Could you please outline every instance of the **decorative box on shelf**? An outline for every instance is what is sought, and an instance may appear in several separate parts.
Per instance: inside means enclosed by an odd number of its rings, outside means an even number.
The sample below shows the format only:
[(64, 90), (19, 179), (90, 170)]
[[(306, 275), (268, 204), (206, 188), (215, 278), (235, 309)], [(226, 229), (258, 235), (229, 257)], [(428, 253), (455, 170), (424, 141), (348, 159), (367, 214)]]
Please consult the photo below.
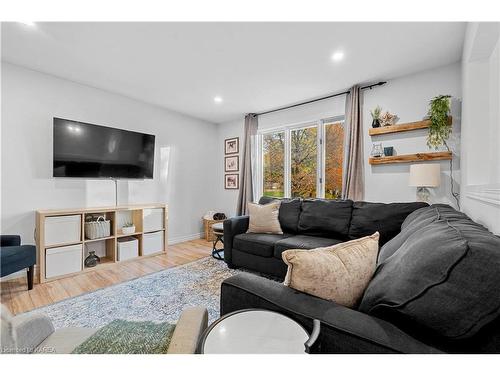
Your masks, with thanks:
[(215, 240), (215, 236), (213, 232), (212, 227), (213, 224), (222, 222), (225, 220), (216, 220), (203, 218), (204, 225), (205, 239), (208, 241), (213, 241)]

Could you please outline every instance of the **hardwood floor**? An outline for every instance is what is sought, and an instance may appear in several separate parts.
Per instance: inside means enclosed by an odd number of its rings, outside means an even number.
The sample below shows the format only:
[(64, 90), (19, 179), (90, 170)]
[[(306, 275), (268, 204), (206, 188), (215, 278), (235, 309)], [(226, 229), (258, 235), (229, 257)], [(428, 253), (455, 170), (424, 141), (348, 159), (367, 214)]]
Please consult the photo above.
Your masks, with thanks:
[(26, 277), (4, 281), (0, 282), (0, 297), (1, 303), (5, 304), (14, 315), (24, 312), (68, 298), (135, 278), (197, 260), (211, 255), (212, 243), (202, 239), (198, 239), (169, 246), (166, 254), (149, 257), (118, 263), (112, 266), (49, 282), (42, 284), (35, 283), (34, 288), (28, 292)]

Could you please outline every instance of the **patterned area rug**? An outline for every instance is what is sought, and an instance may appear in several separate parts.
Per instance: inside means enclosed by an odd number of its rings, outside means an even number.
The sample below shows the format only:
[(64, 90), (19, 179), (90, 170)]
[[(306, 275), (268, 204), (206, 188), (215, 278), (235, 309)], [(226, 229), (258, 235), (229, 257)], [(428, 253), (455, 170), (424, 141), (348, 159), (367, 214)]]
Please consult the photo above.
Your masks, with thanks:
[(110, 322), (117, 319), (132, 321), (148, 321), (176, 323), (183, 309), (192, 306), (203, 306), (207, 308), (210, 322), (219, 317), (220, 286), (223, 280), (242, 271), (230, 270), (224, 262), (208, 257), (197, 261), (148, 275), (75, 297), (71, 298), (31, 311), (25, 314), (40, 313), (48, 315), (51, 319), (56, 329), (64, 327), (101, 327)]

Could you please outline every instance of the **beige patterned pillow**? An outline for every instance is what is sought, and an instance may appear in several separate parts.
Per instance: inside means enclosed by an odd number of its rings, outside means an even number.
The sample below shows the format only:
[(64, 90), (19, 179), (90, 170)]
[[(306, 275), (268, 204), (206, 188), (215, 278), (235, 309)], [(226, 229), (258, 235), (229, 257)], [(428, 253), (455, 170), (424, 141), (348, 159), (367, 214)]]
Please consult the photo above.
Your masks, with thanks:
[(375, 271), (378, 250), (379, 232), (372, 235), (332, 246), (310, 250), (287, 250), (282, 253), (283, 260), (289, 267), (285, 278), (284, 285), (320, 298), (334, 301), (339, 304), (352, 308), (358, 304)]
[(263, 205), (252, 203), (248, 203), (249, 219), (249, 225), (247, 233), (283, 234), (278, 218), (279, 214), (280, 201), (273, 201), (273, 202)]

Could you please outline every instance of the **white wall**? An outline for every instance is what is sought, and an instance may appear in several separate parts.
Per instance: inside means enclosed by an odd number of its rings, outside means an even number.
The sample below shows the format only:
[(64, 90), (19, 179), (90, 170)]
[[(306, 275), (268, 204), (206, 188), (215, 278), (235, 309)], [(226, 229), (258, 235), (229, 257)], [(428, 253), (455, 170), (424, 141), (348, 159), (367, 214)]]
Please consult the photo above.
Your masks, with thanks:
[[(400, 201), (414, 201), (416, 197), (416, 189), (408, 186), (408, 180), (410, 164), (369, 165), (368, 161), (372, 148), (373, 143), (382, 143), (383, 147), (394, 146), (396, 154), (405, 154), (434, 151), (429, 149), (426, 144), (428, 129), (400, 133), (396, 133), (373, 137), (367, 135), (372, 121), (369, 110), (379, 105), (385, 110), (395, 113), (400, 117), (399, 123), (404, 123), (422, 120), (426, 116), (430, 99), (440, 94), (448, 94), (453, 96), (452, 105), (453, 129), (449, 144), (454, 154), (453, 163), (455, 186), (455, 191), (459, 192), (460, 176), (460, 165), (459, 158), (461, 110), (461, 76), (460, 63), (451, 65), (395, 79), (389, 80), (386, 85), (365, 92), (363, 98), (363, 118), (365, 165), (365, 199), (369, 201), (389, 202)], [(449, 168), (449, 161), (440, 161), (441, 169), (441, 186), (431, 191), (432, 202), (450, 204), (456, 206), (456, 202), (451, 195), (450, 191)]]
[(217, 151), (216, 172), (217, 181), (215, 185), (217, 190), (216, 193), (217, 198), (213, 203), (214, 205), (213, 210), (225, 213), (227, 217), (235, 216), (236, 212), (237, 199), (238, 195), (238, 190), (226, 190), (224, 187), (224, 140), (230, 138), (239, 137), (239, 142), (240, 172), (238, 172), (241, 176), (241, 168), (243, 149), (244, 119), (239, 120), (218, 125), (217, 134)]
[[(450, 143), (455, 154), (454, 165), (455, 191), (459, 190), (460, 165), (459, 161), (461, 81), (460, 64), (456, 63), (451, 65), (391, 80), (385, 86), (363, 91), (363, 123), (365, 163), (365, 180), (366, 186), (365, 199), (369, 201), (389, 202), (400, 201), (413, 201), (417, 198), (415, 188), (408, 187), (409, 164), (394, 165), (370, 166), (368, 160), (373, 142), (382, 142), (384, 146), (393, 146), (399, 154), (428, 151), (426, 144), (427, 130), (381, 136), (374, 138), (368, 136), (368, 130), (371, 126), (371, 117), (368, 111), (378, 105), (400, 116), (400, 122), (409, 122), (421, 120), (426, 116), (429, 99), (440, 94), (449, 94), (454, 96), (452, 111), (454, 128)], [(345, 110), (345, 96), (334, 98), (259, 117), (259, 129), (266, 129), (342, 115)], [(243, 135), (244, 119), (218, 125), (220, 154), (219, 177), (223, 182), (223, 139)], [(449, 178), (449, 162), (439, 162), (442, 167), (442, 186), (431, 193), (433, 201), (456, 204), (450, 193)], [(237, 193), (229, 191), (224, 191), (222, 186), (218, 193), (218, 206), (231, 214), (235, 212)]]
[(461, 201), (464, 212), (480, 223), (486, 226), (495, 233), (500, 234), (500, 81), (500, 23), (470, 23), (467, 27), (462, 63), (464, 104), (463, 108), (462, 143), (462, 180)]
[(215, 156), (218, 145), (216, 125), (186, 116), (122, 96), (37, 72), (2, 62), (2, 134), (1, 144), (2, 170), (1, 197), (2, 201), (1, 224), (3, 233), (16, 233), (22, 236), (23, 243), (33, 243), (34, 210), (48, 208), (64, 208), (115, 205), (114, 182), (105, 180), (61, 179), (52, 178), (52, 120), (54, 116), (149, 133), (156, 135), (156, 148), (154, 180), (122, 181), (119, 186), (119, 204), (133, 203), (166, 202), (169, 206), (169, 241), (173, 242), (196, 237), (202, 231), (201, 216), (210, 208), (215, 198), (217, 180), (213, 174), (214, 167), (219, 161)]

